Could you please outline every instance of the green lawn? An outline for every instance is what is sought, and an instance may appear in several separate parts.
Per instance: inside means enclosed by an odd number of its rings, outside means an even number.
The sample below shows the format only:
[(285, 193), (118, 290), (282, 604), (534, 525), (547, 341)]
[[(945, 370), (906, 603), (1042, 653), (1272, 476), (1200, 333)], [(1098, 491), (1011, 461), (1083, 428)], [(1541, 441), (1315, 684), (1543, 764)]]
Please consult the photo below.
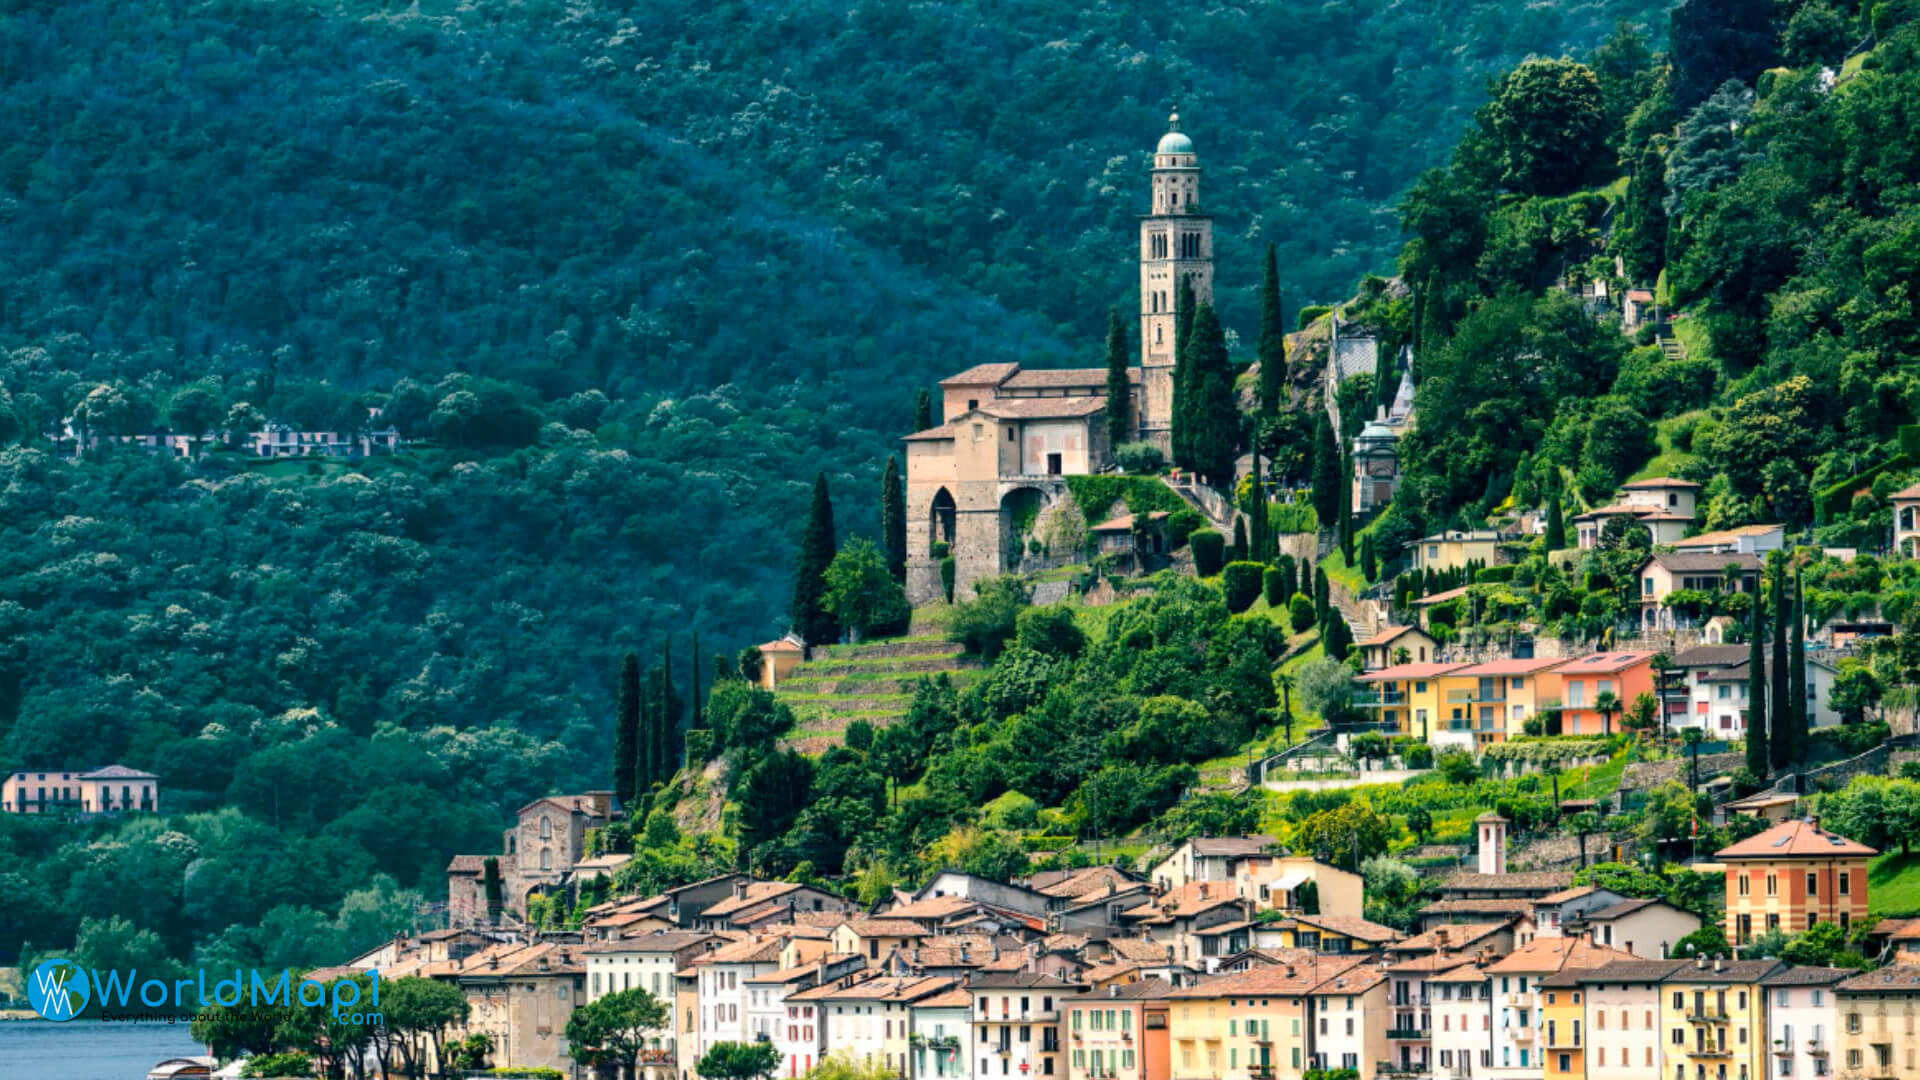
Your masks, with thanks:
[(1682, 466), (1697, 460), (1698, 455), (1689, 451), (1677, 450), (1672, 443), (1673, 432), (1684, 424), (1696, 420), (1704, 415), (1704, 410), (1696, 410), (1658, 421), (1655, 425), (1658, 452), (1647, 464), (1630, 477), (1629, 481), (1660, 477), (1673, 477)]
[(1868, 876), (1870, 913), (1874, 915), (1920, 915), (1920, 852), (1904, 855), (1891, 851), (1870, 861)]
[(1677, 318), (1671, 324), (1674, 337), (1679, 340), (1689, 358), (1712, 358), (1711, 341), (1705, 325), (1695, 318)]

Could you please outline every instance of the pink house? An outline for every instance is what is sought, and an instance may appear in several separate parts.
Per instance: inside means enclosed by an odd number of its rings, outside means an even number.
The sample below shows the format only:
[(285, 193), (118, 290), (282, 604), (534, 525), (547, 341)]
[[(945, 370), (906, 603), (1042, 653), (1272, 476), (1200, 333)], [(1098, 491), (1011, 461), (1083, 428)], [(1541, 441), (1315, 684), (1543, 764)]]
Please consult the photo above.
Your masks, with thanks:
[[(1633, 701), (1642, 693), (1652, 693), (1654, 689), (1653, 651), (1594, 653), (1573, 660), (1541, 676), (1543, 680), (1557, 680), (1559, 684), (1560, 734), (1601, 734), (1608, 730), (1619, 730), (1618, 723)], [(1613, 694), (1618, 703), (1612, 715), (1612, 726), (1594, 705), (1606, 693)]]
[(0, 784), (0, 812), (31, 814), (36, 813), (69, 813), (92, 814), (157, 810), (157, 775), (115, 764), (89, 771), (25, 770), (8, 774)]

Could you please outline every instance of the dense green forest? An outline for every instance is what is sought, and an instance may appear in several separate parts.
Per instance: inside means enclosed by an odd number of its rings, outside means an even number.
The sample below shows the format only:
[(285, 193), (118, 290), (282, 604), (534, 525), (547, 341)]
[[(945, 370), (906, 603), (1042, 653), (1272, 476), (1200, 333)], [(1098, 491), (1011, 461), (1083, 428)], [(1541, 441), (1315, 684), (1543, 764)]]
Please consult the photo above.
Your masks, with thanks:
[[(1125, 5), (663, 4), (628, 10), (556, 5), (5, 2), (0, 13), (0, 598), (0, 768), (133, 764), (160, 772), (169, 819), (124, 829), (0, 822), (0, 879), (0, 955), (85, 938), (92, 954), (320, 961), (407, 914), (415, 886), (434, 898), (448, 851), (489, 849), (507, 810), (537, 792), (602, 785), (618, 656), (694, 633), (730, 649), (783, 628), (792, 552), (815, 469), (830, 477), (842, 535), (875, 532), (881, 466), (926, 382), (984, 358), (1094, 363), (1106, 308), (1128, 305), (1147, 151), (1176, 103), (1201, 144), (1220, 244), (1222, 320), (1250, 336), (1257, 246), (1278, 244), (1294, 301), (1343, 294), (1359, 273), (1385, 268), (1402, 233), (1388, 207), (1418, 170), (1441, 160), (1492, 76), (1525, 54), (1591, 49), (1621, 19), (1658, 27), (1659, 4), (1452, 0), (1437, 7), (1281, 3), (1191, 11)], [(352, 428), (376, 405), (415, 445), (367, 466), (249, 465), (224, 451), (191, 465), (109, 447), (76, 464), (44, 439), (67, 416), (92, 433), (240, 432), (264, 416), (309, 428)]]

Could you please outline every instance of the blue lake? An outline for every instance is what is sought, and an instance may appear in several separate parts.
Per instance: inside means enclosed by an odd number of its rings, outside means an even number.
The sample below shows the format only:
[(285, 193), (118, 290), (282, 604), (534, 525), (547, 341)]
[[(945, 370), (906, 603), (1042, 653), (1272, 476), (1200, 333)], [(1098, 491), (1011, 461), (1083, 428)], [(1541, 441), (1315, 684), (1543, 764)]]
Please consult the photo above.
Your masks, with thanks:
[(192, 1040), (186, 1023), (108, 1023), (81, 1019), (62, 1023), (40, 1020), (0, 1021), (0, 1075), (21, 1080), (142, 1080), (152, 1066), (166, 1058), (205, 1055), (205, 1047)]

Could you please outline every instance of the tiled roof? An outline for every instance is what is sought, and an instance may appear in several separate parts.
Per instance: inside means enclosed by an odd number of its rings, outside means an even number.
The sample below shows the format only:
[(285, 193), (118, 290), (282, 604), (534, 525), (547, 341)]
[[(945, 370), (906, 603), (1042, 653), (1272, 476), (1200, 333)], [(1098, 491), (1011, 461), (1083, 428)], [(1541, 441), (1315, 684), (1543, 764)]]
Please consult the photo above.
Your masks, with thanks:
[(1475, 664), (1451, 673), (1460, 676), (1510, 676), (1531, 674), (1553, 668), (1565, 662), (1558, 658), (1535, 658), (1531, 659), (1504, 659)]
[(1597, 891), (1595, 886), (1589, 884), (1575, 886), (1540, 897), (1535, 902), (1539, 904), (1549, 904), (1562, 903), (1585, 896)]
[(780, 938), (751, 938), (721, 947), (707, 954), (704, 959), (709, 963), (764, 963), (777, 961), (784, 944)]
[(1468, 665), (1453, 663), (1435, 663), (1429, 662), (1396, 665), (1363, 674), (1357, 677), (1357, 681), (1367, 682), (1406, 679), (1418, 679), (1433, 678), (1443, 674), (1452, 673)]
[(1358, 643), (1360, 647), (1385, 645), (1410, 632), (1421, 632), (1417, 626), (1389, 626), (1380, 630), (1367, 640)]
[(1156, 963), (1169, 959), (1169, 943), (1150, 941), (1139, 938), (1113, 938), (1106, 942), (1109, 949), (1114, 955), (1123, 959), (1143, 963)]
[[(1000, 384), (1008, 389), (1031, 389), (1087, 386), (1085, 387), (1104, 387), (1107, 379), (1107, 368), (1093, 368), (1045, 369), (1021, 369)], [(1131, 366), (1126, 369), (1129, 382), (1137, 384), (1141, 379), (1141, 370)]]
[(668, 930), (587, 946), (583, 950), (590, 953), (659, 953), (674, 952), (709, 941), (721, 941), (715, 934), (699, 931)]
[(1573, 874), (1566, 871), (1528, 871), (1493, 874), (1463, 872), (1455, 874), (1443, 881), (1442, 890), (1481, 890), (1488, 891), (1522, 889), (1563, 890), (1571, 887)]
[(1609, 922), (1654, 905), (1672, 906), (1656, 898), (1630, 898), (1597, 910), (1584, 913), (1581, 918), (1588, 921)]
[(955, 426), (949, 422), (901, 437), (903, 441), (931, 441), (947, 439), (952, 439), (955, 435)]
[(1388, 980), (1388, 974), (1377, 967), (1361, 966), (1336, 974), (1309, 990), (1308, 994), (1326, 994), (1330, 995), (1362, 993)]
[(1838, 991), (1853, 993), (1911, 993), (1920, 992), (1920, 965), (1892, 965), (1878, 970), (1862, 973), (1839, 983)]
[(448, 873), (481, 873), (484, 869), (484, 862), (487, 856), (477, 855), (454, 855), (446, 869)]
[(1082, 979), (1090, 984), (1100, 984), (1138, 970), (1140, 966), (1137, 962), (1127, 961), (1094, 965), (1084, 970), (1081, 974)]
[(1334, 932), (1353, 939), (1372, 942), (1390, 942), (1398, 939), (1402, 935), (1394, 929), (1357, 916), (1343, 915), (1299, 915), (1294, 917), (1297, 923)]
[(112, 764), (80, 775), (78, 779), (158, 779), (157, 774), (151, 773), (116, 764)]
[(1556, 972), (1568, 967), (1581, 968), (1597, 967), (1619, 960), (1635, 959), (1631, 953), (1592, 942), (1584, 937), (1562, 937), (1536, 938), (1488, 966), (1487, 971), (1493, 974), (1523, 974)]
[(1297, 962), (1286, 962), (1264, 965), (1206, 980), (1194, 986), (1177, 988), (1168, 992), (1169, 998), (1218, 998), (1266, 994), (1305, 993), (1329, 979), (1365, 962), (1365, 957), (1357, 955), (1302, 954)]
[(1706, 547), (1732, 544), (1744, 537), (1752, 537), (1783, 530), (1783, 525), (1761, 525), (1745, 526), (1703, 534), (1677, 541), (1671, 545), (1675, 550), (1684, 551)]
[(1681, 652), (1672, 658), (1673, 666), (1682, 668), (1724, 666), (1743, 663), (1748, 659), (1748, 645), (1699, 645)]
[(1670, 488), (1699, 489), (1702, 485), (1689, 481), (1668, 477), (1655, 477), (1624, 484), (1623, 490), (1665, 489)]
[(1592, 983), (1612, 982), (1631, 983), (1657, 983), (1662, 981), (1671, 973), (1689, 964), (1687, 960), (1655, 960), (1632, 959), (1612, 961), (1606, 964), (1578, 970), (1578, 981)]
[(1191, 841), (1194, 855), (1212, 857), (1220, 856), (1239, 857), (1263, 854), (1266, 848), (1274, 843), (1274, 837), (1263, 835), (1245, 836), (1195, 837)]
[(1467, 923), (1437, 927), (1416, 936), (1396, 943), (1392, 948), (1393, 953), (1401, 953), (1422, 950), (1436, 950), (1442, 948), (1441, 937), (1445, 938), (1444, 947), (1449, 950), (1459, 949), (1492, 935), (1507, 930), (1510, 924), (1505, 922)]
[(1788, 967), (1764, 978), (1761, 985), (1772, 987), (1810, 986), (1824, 986), (1834, 984), (1858, 974), (1856, 969), (1802, 965)]
[(997, 385), (1011, 377), (1020, 370), (1019, 364), (1010, 362), (979, 364), (940, 381), (938, 385), (942, 386), (957, 385)]
[(1568, 663), (1558, 669), (1558, 674), (1565, 675), (1610, 673), (1619, 671), (1648, 662), (1656, 654), (1650, 651), (1630, 651), (1628, 652), (1594, 653)]
[(1808, 819), (1792, 819), (1775, 825), (1760, 833), (1715, 852), (1716, 859), (1751, 858), (1755, 859), (1861, 857), (1878, 854), (1877, 850), (1842, 836), (1820, 829)]
[(879, 917), (856, 917), (846, 920), (845, 924), (855, 934), (862, 937), (917, 937), (925, 933), (919, 923), (911, 919)]
[(1467, 594), (1468, 586), (1459, 586), (1453, 588), (1426, 595), (1414, 601), (1415, 606), (1427, 606), (1451, 600)]
[(972, 1009), (972, 997), (961, 984), (956, 983), (948, 989), (916, 1001), (915, 1008), (955, 1008)]
[(1599, 507), (1572, 517), (1575, 522), (1615, 517), (1638, 517), (1652, 515), (1657, 508), (1622, 502)]
[[(1105, 987), (1097, 991), (1097, 996), (1090, 996), (1089, 1000), (1153, 1000), (1166, 997), (1173, 988), (1166, 981), (1156, 977), (1147, 977), (1128, 983)], [(1094, 981), (1088, 972), (1089, 981)]]
[(1502, 914), (1525, 915), (1531, 913), (1533, 900), (1526, 898), (1490, 898), (1486, 899), (1454, 899), (1435, 901), (1420, 909), (1420, 915), (1473, 915)]
[(1696, 964), (1692, 966), (1683, 964), (1669, 974), (1668, 981), (1672, 983), (1697, 983), (1720, 984), (1751, 983), (1758, 982), (1784, 966), (1776, 959), (1757, 959), (1753, 960), (1720, 961), (1717, 972), (1711, 960), (1704, 969)]
[(1045, 398), (1002, 398), (982, 402), (978, 411), (993, 417), (1003, 419), (1039, 419), (1084, 417), (1103, 411), (1106, 405), (1104, 397), (1049, 397)]
[(1920, 499), (1920, 483), (1916, 483), (1900, 490), (1892, 494), (1891, 499), (1906, 500), (1915, 500)]
[(1192, 916), (1225, 904), (1241, 903), (1225, 882), (1190, 882), (1155, 899), (1122, 912), (1127, 917), (1137, 919), (1170, 919)]
[(1725, 552), (1667, 551), (1652, 553), (1647, 561), (1672, 572), (1695, 573), (1721, 573), (1730, 565), (1738, 566), (1742, 572), (1758, 572), (1763, 564), (1758, 556), (1750, 553)]
[(966, 985), (969, 989), (982, 988), (1048, 988), (1059, 989), (1077, 986), (1050, 974), (1020, 970), (1016, 971), (978, 973), (969, 977)]
[[(1095, 533), (1108, 532), (1130, 532), (1134, 528), (1136, 515), (1128, 514), (1113, 518), (1092, 527), (1090, 531)], [(1169, 513), (1165, 511), (1153, 511), (1146, 515), (1148, 522), (1153, 523), (1162, 521), (1168, 517)]]
[(1395, 962), (1387, 968), (1389, 972), (1407, 974), (1423, 974), (1444, 972), (1474, 962), (1471, 956), (1453, 952), (1441, 953), (1435, 952), (1417, 958)]
[(894, 919), (938, 920), (972, 908), (978, 902), (955, 896), (936, 896), (918, 900), (892, 908), (883, 913), (883, 917)]

